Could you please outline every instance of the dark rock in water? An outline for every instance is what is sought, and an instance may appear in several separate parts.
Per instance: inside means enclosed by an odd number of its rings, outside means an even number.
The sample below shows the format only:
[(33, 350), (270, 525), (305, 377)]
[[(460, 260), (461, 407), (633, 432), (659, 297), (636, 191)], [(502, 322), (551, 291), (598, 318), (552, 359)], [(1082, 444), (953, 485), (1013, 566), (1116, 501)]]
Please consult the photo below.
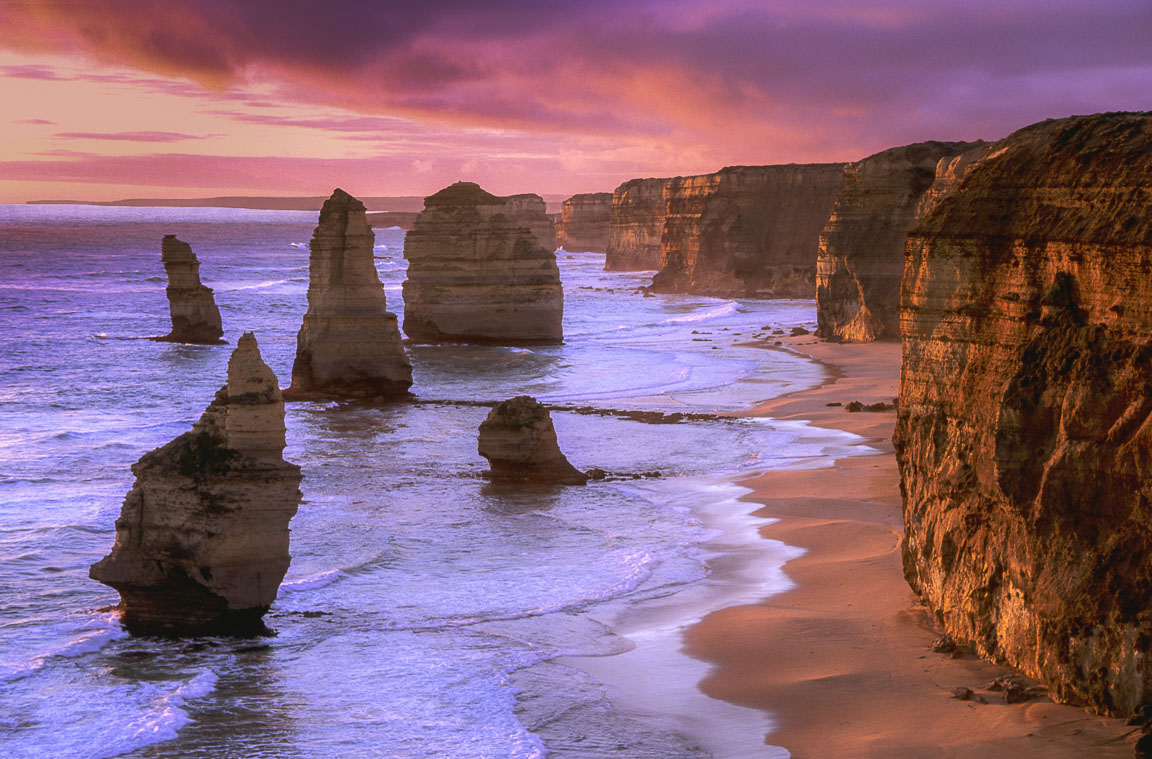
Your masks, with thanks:
[(284, 406), (275, 376), (262, 360), (255, 338), (249, 332), (240, 339), (228, 365), (228, 381), (190, 431), (142, 457), (132, 468), (136, 479), (116, 522), (116, 542), (110, 554), (90, 568), (90, 577), (119, 591), (124, 624), (135, 634), (187, 635), (198, 634), (252, 634), (264, 631), (262, 620), (290, 563), (288, 527), (300, 501), (301, 470), (281, 457), (285, 441)]
[(412, 383), (411, 366), (403, 349), (396, 315), (388, 313), (385, 294), (373, 260), (374, 235), (366, 220), (365, 205), (338, 188), (324, 204), (310, 244), (308, 307), (299, 332), (290, 388), (284, 393), (287, 400), (328, 399), (373, 399), (406, 396)]
[(425, 206), (405, 240), (404, 255), (409, 263), (404, 287), (404, 334), (416, 343), (456, 342), (505, 345), (562, 343), (563, 295), (554, 249), (544, 248), (525, 224), (514, 218), (506, 200), (488, 193), (474, 183), (458, 182), (425, 199)]
[(167, 336), (157, 339), (163, 341), (212, 345), (224, 343), (221, 318), (212, 290), (201, 283), (199, 275), (199, 261), (188, 244), (177, 239), (175, 235), (165, 235), (162, 241), (162, 259), (168, 279), (167, 293), (173, 330)]
[(909, 236), (901, 305), (903, 360), (895, 444), (902, 482), (905, 534), (902, 546), (905, 576), (947, 633), (993, 661), (1007, 663), (1044, 682), (1056, 701), (1087, 706), (1102, 714), (1124, 717), (1152, 698), (1152, 391), (1152, 113), (1113, 113), (1040, 122), (989, 146), (950, 194), (940, 200)]
[(554, 427), (548, 409), (529, 396), (519, 396), (503, 402), (493, 408), (479, 428), (478, 453), (489, 461), (492, 479), (528, 480), (564, 484), (584, 484), (589, 477), (571, 465), (559, 448)]

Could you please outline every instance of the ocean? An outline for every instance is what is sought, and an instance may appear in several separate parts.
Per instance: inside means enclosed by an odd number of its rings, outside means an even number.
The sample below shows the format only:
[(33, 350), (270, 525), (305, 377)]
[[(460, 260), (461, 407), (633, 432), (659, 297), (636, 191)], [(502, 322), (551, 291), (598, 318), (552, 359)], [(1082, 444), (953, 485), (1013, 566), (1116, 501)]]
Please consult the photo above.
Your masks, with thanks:
[[(381, 757), (470, 759), (784, 757), (786, 750), (763, 745), (771, 715), (710, 700), (695, 688), (709, 668), (678, 652), (682, 627), (714, 608), (759, 600), (789, 587), (781, 566), (799, 550), (757, 537), (753, 504), (740, 501), (739, 475), (781, 467), (820, 467), (862, 448), (850, 434), (759, 418), (717, 416), (823, 381), (823, 368), (799, 356), (747, 344), (778, 329), (815, 326), (813, 301), (750, 301), (637, 293), (650, 274), (602, 272), (603, 254), (558, 251), (565, 292), (565, 344), (545, 347), (412, 346), (415, 400), (387, 404), (289, 403), (285, 457), (303, 468), (303, 502), (291, 526), (292, 565), (266, 621), (275, 635), (256, 639), (198, 638), (179, 641), (126, 636), (112, 611), (118, 595), (87, 577), (88, 566), (108, 553), (133, 461), (188, 429), (224, 381), (227, 358), (242, 331), (255, 331), (265, 359), (286, 387), (305, 301), (313, 211), (0, 205), (0, 743), (7, 758)], [(475, 440), (488, 403), (527, 393), (551, 405), (561, 447), (576, 467), (642, 476), (577, 487), (499, 486), (484, 480)], [(159, 240), (167, 233), (192, 244), (221, 310), (228, 345), (207, 347), (148, 341), (170, 329)], [(403, 231), (377, 230), (376, 260), (392, 312), (402, 313)], [(738, 571), (714, 571), (720, 556), (738, 557)], [(660, 416), (690, 412), (676, 424)]]

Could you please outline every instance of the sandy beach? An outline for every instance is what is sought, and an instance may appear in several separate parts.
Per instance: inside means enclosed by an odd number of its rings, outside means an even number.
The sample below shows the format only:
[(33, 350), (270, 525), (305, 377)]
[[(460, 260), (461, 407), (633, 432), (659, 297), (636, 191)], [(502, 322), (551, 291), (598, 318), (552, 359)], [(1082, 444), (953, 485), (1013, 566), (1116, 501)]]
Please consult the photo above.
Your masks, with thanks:
[[(829, 380), (820, 387), (772, 400), (750, 413), (801, 420), (858, 434), (879, 454), (840, 459), (833, 469), (770, 472), (740, 483), (755, 491), (745, 498), (764, 505), (756, 515), (780, 520), (760, 530), (762, 536), (802, 548), (807, 552), (784, 567), (796, 587), (757, 604), (736, 606), (710, 614), (685, 633), (686, 652), (713, 665), (700, 687), (710, 697), (768, 711), (776, 727), (765, 742), (787, 748), (794, 757), (974, 758), (979, 757), (1131, 757), (1135, 732), (1120, 721), (1096, 717), (1080, 708), (1057, 705), (1044, 698), (1011, 705), (984, 684), (1010, 670), (969, 656), (956, 658), (930, 650), (937, 632), (903, 579), (899, 546), (902, 526), (898, 471), (891, 442), (895, 411), (848, 413), (848, 402), (891, 402), (898, 391), (900, 347), (896, 342), (837, 346), (805, 336), (784, 339), (778, 348), (808, 355), (829, 367)], [(954, 687), (970, 687), (978, 698), (966, 701), (952, 697)]]

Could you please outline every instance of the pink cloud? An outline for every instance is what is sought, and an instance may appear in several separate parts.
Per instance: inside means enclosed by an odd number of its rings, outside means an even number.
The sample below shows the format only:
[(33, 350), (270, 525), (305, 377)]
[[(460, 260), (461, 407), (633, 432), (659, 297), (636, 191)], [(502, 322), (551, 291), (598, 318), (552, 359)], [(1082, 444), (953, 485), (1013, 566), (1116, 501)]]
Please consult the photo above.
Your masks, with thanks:
[(161, 131), (129, 131), (125, 132), (100, 133), (96, 132), (66, 132), (56, 133), (53, 137), (61, 139), (76, 140), (94, 140), (154, 143), (166, 143), (182, 141), (207, 139), (214, 135), (190, 135), (181, 133)]

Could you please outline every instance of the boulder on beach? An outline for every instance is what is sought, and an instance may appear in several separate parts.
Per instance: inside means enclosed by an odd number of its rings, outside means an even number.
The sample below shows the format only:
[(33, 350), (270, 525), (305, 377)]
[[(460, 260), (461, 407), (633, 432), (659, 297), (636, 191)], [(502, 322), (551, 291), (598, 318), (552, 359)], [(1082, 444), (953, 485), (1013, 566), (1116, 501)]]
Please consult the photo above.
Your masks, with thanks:
[(518, 396), (494, 406), (479, 428), (478, 453), (489, 461), (492, 480), (525, 480), (561, 484), (584, 484), (589, 477), (571, 465), (560, 449), (549, 411), (531, 396)]
[(174, 235), (165, 235), (162, 241), (161, 256), (168, 280), (166, 291), (171, 318), (172, 328), (168, 335), (156, 339), (161, 341), (212, 345), (224, 343), (221, 316), (214, 299), (213, 290), (203, 285), (199, 275), (199, 261), (189, 244), (180, 240)]
[(338, 188), (324, 204), (310, 244), (308, 306), (297, 340), (297, 351), (292, 370), (292, 383), (284, 396), (289, 400), (326, 399), (376, 399), (407, 395), (412, 382), (411, 366), (403, 350), (397, 317), (387, 311), (386, 297), (373, 259), (375, 236), (366, 219), (365, 204)]
[(263, 361), (254, 335), (247, 333), (241, 337), (228, 365), (228, 380), (191, 430), (143, 456), (131, 467), (136, 479), (116, 522), (116, 538), (111, 553), (90, 568), (90, 577), (119, 591), (124, 624), (132, 633), (171, 635), (216, 634), (252, 634), (264, 632), (262, 617), (273, 601), (289, 564), (289, 523), (300, 501), (301, 468), (282, 459), (285, 442), (284, 405), (275, 375)]

